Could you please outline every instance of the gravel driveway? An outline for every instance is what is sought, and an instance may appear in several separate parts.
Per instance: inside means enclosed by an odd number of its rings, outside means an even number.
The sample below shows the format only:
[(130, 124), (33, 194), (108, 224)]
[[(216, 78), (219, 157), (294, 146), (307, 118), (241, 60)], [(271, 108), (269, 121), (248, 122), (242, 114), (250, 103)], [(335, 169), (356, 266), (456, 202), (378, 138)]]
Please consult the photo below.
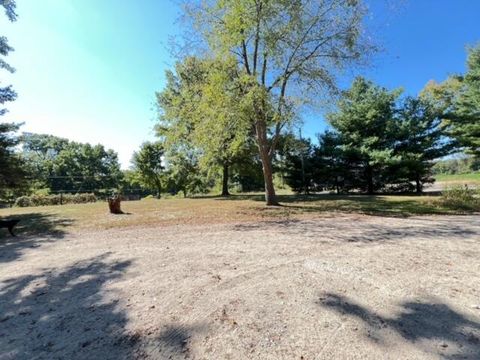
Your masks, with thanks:
[(301, 220), (209, 225), (114, 229), (52, 238), (20, 238), (0, 242), (0, 359), (342, 359), (480, 359), (480, 216), (395, 218), (354, 215), (333, 215)]

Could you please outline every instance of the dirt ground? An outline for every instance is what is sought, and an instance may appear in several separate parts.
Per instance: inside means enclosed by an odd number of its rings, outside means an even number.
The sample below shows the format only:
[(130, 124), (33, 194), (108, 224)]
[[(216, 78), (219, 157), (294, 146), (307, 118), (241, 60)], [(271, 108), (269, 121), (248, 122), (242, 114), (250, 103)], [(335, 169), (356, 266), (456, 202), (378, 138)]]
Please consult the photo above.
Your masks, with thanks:
[(21, 237), (0, 241), (0, 359), (359, 359), (480, 359), (480, 216), (457, 216), (398, 218), (358, 215), (324, 215), (307, 219), (196, 225), (173, 225), (158, 227), (132, 227), (59, 235), (55, 237)]

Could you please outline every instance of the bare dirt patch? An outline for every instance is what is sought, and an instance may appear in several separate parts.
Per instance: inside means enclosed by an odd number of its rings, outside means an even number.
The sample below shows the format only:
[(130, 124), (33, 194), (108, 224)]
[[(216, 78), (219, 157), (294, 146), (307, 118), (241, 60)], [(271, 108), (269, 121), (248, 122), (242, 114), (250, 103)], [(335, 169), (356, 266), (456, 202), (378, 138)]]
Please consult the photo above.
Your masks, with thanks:
[(462, 216), (394, 218), (359, 215), (317, 216), (302, 219), (233, 222), (202, 225), (169, 225), (74, 232), (57, 237), (6, 239), (0, 243), (0, 359), (344, 359), (480, 359), (480, 216)]

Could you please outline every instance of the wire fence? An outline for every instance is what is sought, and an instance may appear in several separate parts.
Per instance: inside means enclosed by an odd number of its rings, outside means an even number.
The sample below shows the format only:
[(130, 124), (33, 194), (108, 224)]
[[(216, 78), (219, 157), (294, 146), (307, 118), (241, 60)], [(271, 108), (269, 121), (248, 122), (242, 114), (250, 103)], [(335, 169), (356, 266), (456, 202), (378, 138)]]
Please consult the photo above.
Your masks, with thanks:
[[(101, 199), (106, 199), (114, 195), (119, 194), (126, 200), (136, 200), (151, 195), (157, 195), (155, 191), (146, 188), (126, 186), (124, 182), (114, 178), (110, 175), (51, 175), (39, 179), (33, 176), (26, 176), (25, 179), (32, 182), (37, 181), (45, 184), (44, 188), (39, 187), (32, 193), (41, 193), (43, 189), (48, 194), (53, 195), (80, 194), (94, 194)], [(62, 187), (62, 183), (67, 186), (69, 187)]]

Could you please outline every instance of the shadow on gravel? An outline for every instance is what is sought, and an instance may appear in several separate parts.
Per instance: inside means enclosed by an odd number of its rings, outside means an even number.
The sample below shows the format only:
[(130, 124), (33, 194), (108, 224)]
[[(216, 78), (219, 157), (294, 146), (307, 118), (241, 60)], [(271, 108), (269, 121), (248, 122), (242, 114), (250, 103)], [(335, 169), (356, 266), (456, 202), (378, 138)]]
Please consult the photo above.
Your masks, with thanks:
[(64, 237), (65, 233), (65, 228), (73, 224), (73, 220), (58, 217), (54, 215), (42, 213), (28, 213), (2, 218), (2, 220), (16, 219), (20, 220), (19, 224), (15, 227), (14, 231), (17, 236), (12, 238), (6, 229), (0, 229), (0, 263), (13, 261), (21, 257), (23, 250), (27, 248), (35, 248), (40, 246), (44, 243), (55, 241)]
[(406, 239), (419, 239), (440, 240), (445, 239), (470, 237), (476, 235), (480, 236), (480, 229), (477, 231), (467, 228), (463, 226), (450, 223), (444, 224), (435, 222), (430, 226), (414, 226), (416, 225), (397, 227), (390, 227), (383, 225), (376, 225), (360, 226), (356, 228), (362, 231), (359, 233), (346, 235), (345, 240), (349, 242), (361, 242), (365, 243), (372, 242), (383, 242), (396, 241)]
[[(382, 329), (392, 330), (408, 341), (422, 347), (436, 348), (440, 357), (446, 359), (460, 359), (475, 360), (480, 359), (480, 323), (469, 319), (446, 305), (435, 301), (413, 302), (405, 302), (400, 304), (402, 311), (398, 316), (389, 318), (381, 316), (361, 305), (356, 304), (343, 296), (326, 292), (318, 299), (318, 304), (325, 308), (332, 309), (340, 314), (358, 318), (364, 322), (368, 330), (368, 336), (373, 340), (381, 340)], [(376, 334), (380, 339), (374, 338)], [(374, 334), (373, 338), (370, 334)]]
[(127, 320), (126, 316), (117, 306), (118, 300), (105, 300), (103, 286), (109, 281), (120, 278), (131, 262), (108, 261), (108, 254), (79, 262), (59, 271), (55, 268), (45, 269), (41, 274), (16, 277), (3, 280), (0, 286), (0, 358), (11, 359), (30, 359), (34, 358), (49, 359), (57, 358), (70, 359), (109, 359), (130, 358), (131, 343), (123, 341), (122, 332)]
[[(277, 207), (268, 208), (297, 213), (320, 213), (331, 212), (356, 213), (384, 217), (408, 217), (418, 215), (450, 214), (467, 215), (472, 212), (462, 212), (445, 209), (437, 204), (433, 201), (423, 201), (413, 200), (417, 198), (435, 199), (434, 193), (427, 193), (422, 195), (410, 194), (395, 194), (395, 200), (389, 199), (387, 194), (370, 195), (360, 194), (321, 194), (299, 195), (277, 195), (277, 198), (281, 205)], [(194, 197), (196, 198), (206, 198), (221, 201), (237, 201), (246, 200), (258, 202), (265, 202), (264, 196), (259, 194), (240, 194), (227, 197), (214, 196)]]
[(191, 326), (169, 325), (157, 336), (155, 338), (153, 342), (160, 351), (163, 357), (161, 358), (175, 359), (175, 355), (179, 356), (183, 359), (189, 357), (190, 350), (189, 342), (191, 337), (196, 333), (205, 331), (205, 326)]
[(106, 285), (123, 277), (125, 271), (131, 266), (131, 261), (113, 261), (109, 259), (111, 252), (99, 256), (81, 261), (62, 269), (46, 268), (37, 274), (1, 279), (0, 288), (0, 359), (16, 359), (20, 360), (35, 359), (134, 359), (147, 357), (146, 351), (158, 355), (158, 358), (184, 358), (190, 351), (189, 340), (193, 334), (204, 330), (203, 326), (160, 326), (148, 331), (141, 327), (127, 332), (126, 326), (129, 319), (120, 301), (120, 295), (108, 289)]
[(296, 232), (298, 235), (298, 231), (302, 229), (302, 221), (297, 219), (290, 219), (286, 220), (270, 220), (255, 222), (253, 223), (237, 224), (233, 226), (233, 230), (238, 231), (254, 231), (258, 230), (267, 229), (270, 227), (274, 227), (283, 231), (287, 231), (291, 228), (297, 226)]
[(385, 224), (374, 224), (366, 222), (345, 223), (343, 219), (326, 219), (314, 221), (307, 221), (295, 219), (287, 219), (285, 220), (278, 220), (262, 221), (253, 223), (237, 224), (232, 227), (233, 230), (243, 232), (248, 231), (269, 230), (273, 228), (285, 235), (300, 236), (313, 239), (320, 241), (328, 240), (338, 242), (367, 243), (392, 242), (404, 240), (419, 239), (439, 240), (455, 238), (463, 239), (468, 238), (480, 237), (480, 222), (474, 223), (469, 219), (465, 219), (465, 223), (457, 218), (456, 223), (439, 221), (434, 220), (430, 221), (422, 219), (418, 225), (411, 220), (401, 220), (406, 224), (403, 226), (396, 226)]

